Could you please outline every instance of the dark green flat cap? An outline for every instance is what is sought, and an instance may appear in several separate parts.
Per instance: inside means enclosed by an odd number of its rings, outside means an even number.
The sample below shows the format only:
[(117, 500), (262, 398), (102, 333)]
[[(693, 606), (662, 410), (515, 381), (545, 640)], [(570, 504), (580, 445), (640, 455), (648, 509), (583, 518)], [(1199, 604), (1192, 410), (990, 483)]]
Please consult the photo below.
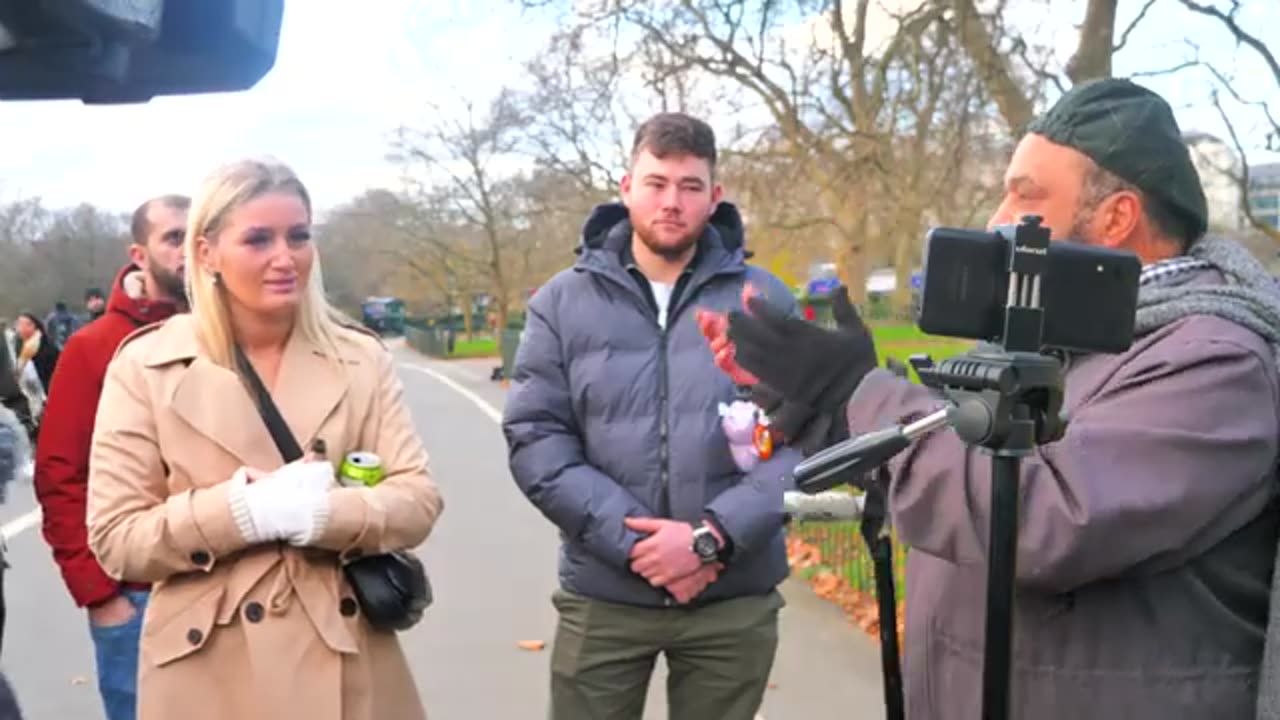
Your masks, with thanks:
[(1157, 94), (1126, 79), (1106, 78), (1077, 85), (1065, 94), (1046, 114), (1032, 121), (1027, 130), (1058, 144), (1074, 148), (1089, 157), (1100, 166), (1133, 185), (1149, 196), (1161, 199), (1186, 220), (1198, 238), (1207, 229), (1208, 211), (1202, 184), (1169, 104)]

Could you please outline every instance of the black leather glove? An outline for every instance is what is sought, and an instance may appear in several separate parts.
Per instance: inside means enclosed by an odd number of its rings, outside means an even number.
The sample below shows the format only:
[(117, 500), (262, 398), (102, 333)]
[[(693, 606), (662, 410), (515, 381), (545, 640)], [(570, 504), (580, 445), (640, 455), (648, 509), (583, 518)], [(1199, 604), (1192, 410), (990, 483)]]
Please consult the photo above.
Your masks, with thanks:
[(763, 386), (753, 387), (753, 399), (765, 412), (786, 441), (809, 453), (849, 436), (843, 412), (849, 398), (865, 375), (876, 366), (876, 352), (871, 333), (852, 306), (845, 287), (841, 286), (833, 293), (833, 311), (837, 324), (836, 330), (828, 330), (805, 320), (782, 313), (757, 296), (748, 299), (748, 312), (734, 311), (729, 313), (729, 337), (735, 346), (734, 357), (739, 365), (759, 378)]
[(804, 454), (808, 455), (848, 438), (847, 423), (838, 421), (843, 415), (843, 405), (836, 413), (823, 413), (813, 408), (784, 398), (766, 384), (762, 383), (746, 388), (745, 397), (761, 409), (769, 419), (770, 428), (775, 432), (781, 441), (801, 449)]

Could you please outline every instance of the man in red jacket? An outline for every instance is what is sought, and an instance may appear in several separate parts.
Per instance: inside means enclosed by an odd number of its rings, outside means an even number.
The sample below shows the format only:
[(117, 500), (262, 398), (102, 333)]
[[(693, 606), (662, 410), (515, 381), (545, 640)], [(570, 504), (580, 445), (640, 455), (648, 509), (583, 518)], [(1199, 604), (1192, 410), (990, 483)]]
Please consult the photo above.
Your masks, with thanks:
[(88, 547), (85, 520), (90, 449), (97, 407), (106, 370), (120, 342), (138, 327), (165, 319), (186, 307), (183, 279), (183, 250), (189, 198), (169, 194), (145, 202), (134, 213), (131, 226), (130, 264), (120, 271), (111, 289), (106, 313), (69, 337), (52, 379), (36, 450), (34, 485), (43, 514), (43, 532), (76, 605), (87, 608), (91, 636), (95, 645), (99, 687), (108, 720), (132, 720), (135, 716), (138, 639), (149, 587), (120, 583), (107, 576)]

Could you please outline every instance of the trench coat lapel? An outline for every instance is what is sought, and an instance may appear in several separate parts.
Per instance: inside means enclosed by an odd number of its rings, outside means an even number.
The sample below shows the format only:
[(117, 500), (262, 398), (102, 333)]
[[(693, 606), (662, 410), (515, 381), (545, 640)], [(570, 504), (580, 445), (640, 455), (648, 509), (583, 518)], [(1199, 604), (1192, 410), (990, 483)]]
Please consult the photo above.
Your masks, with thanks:
[(278, 453), (271, 442), (269, 434), (246, 387), (235, 373), (219, 366), (204, 357), (196, 357), (182, 374), (175, 388), (171, 402), (171, 410), (196, 432), (219, 446), (238, 460), (242, 464), (266, 470), (273, 469), (281, 464)]
[[(194, 327), (182, 322), (186, 327), (175, 327), (153, 358), (154, 363), (182, 361), (187, 363), (174, 388), (171, 398), (171, 410), (197, 433), (207, 438), (246, 465), (269, 470), (285, 462), (272, 441), (249, 388), (234, 371), (217, 365), (199, 352)], [(273, 400), (299, 444), (305, 449), (317, 434), (321, 426), (339, 405), (348, 390), (344, 372), (300, 333), (295, 333), (286, 347), (277, 378), (271, 393)], [(354, 362), (352, 357), (343, 357), (346, 363)]]
[(340, 364), (352, 364), (356, 360), (348, 354), (335, 363), (328, 355), (302, 336), (300, 332), (295, 332), (286, 348), (275, 384), (271, 391), (272, 397), (304, 452), (317, 436), (322, 425), (336, 409), (346, 395), (348, 384), (345, 372)]

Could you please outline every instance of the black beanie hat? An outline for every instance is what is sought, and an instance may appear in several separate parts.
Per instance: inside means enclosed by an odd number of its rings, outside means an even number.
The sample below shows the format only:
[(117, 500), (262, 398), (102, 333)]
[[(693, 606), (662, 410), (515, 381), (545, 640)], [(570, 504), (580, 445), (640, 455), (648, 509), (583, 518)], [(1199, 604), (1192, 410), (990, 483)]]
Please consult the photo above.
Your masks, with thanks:
[(1126, 79), (1106, 78), (1077, 85), (1068, 92), (1044, 115), (1031, 122), (1027, 131), (1043, 136), (1054, 143), (1074, 148), (1089, 157), (1101, 167), (1133, 185), (1149, 196), (1160, 199), (1177, 212), (1193, 232), (1193, 241), (1207, 230), (1208, 210), (1202, 184), (1169, 104), (1157, 94)]

